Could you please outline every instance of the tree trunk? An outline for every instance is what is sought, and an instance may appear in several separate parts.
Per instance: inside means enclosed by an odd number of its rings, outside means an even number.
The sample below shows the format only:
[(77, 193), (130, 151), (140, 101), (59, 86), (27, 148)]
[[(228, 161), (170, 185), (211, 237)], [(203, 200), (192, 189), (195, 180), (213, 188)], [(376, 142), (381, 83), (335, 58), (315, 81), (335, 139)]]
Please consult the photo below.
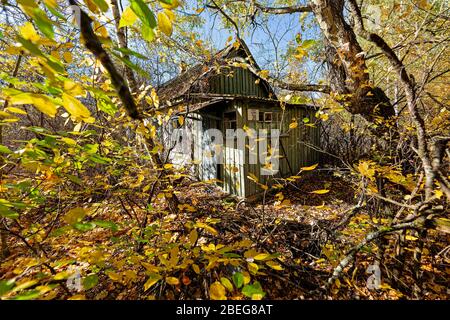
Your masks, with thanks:
[(344, 95), (343, 102), (349, 112), (353, 114), (359, 114), (369, 121), (374, 122), (380, 117), (386, 120), (395, 115), (395, 110), (383, 90), (377, 87), (372, 87), (367, 68), (365, 59), (365, 55), (357, 40), (356, 35), (351, 26), (345, 21), (343, 9), (344, 9), (344, 0), (312, 0), (311, 8), (324, 35), (328, 47), (327, 54), (327, 58), (332, 78), (332, 89), (337, 92)]

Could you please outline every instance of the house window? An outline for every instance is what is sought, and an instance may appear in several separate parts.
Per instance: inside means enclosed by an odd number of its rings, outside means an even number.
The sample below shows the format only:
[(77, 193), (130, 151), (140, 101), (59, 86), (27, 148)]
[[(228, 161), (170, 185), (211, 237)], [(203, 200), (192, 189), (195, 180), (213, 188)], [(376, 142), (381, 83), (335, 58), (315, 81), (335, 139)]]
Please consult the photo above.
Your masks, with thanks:
[(265, 112), (264, 115), (264, 122), (268, 122), (268, 123), (272, 122), (272, 112)]
[(264, 112), (259, 112), (259, 117), (258, 121), (260, 122), (264, 122)]
[(224, 113), (224, 129), (231, 129), (236, 130), (237, 128), (237, 119), (236, 112), (226, 112), (228, 113)]
[(272, 123), (275, 123), (279, 121), (281, 119), (278, 112), (259, 112), (258, 122)]

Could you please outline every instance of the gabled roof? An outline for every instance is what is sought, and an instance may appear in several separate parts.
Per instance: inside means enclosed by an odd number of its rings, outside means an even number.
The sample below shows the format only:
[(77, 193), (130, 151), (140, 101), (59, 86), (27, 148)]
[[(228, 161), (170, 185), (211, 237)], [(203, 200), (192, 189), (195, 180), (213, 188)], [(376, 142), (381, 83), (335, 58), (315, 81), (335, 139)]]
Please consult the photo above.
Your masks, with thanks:
[[(229, 45), (212, 56), (212, 58), (202, 63), (195, 65), (178, 76), (160, 86), (157, 90), (158, 98), (165, 105), (167, 100), (173, 103), (184, 98), (192, 91), (197, 93), (204, 92), (202, 89), (207, 89), (209, 79), (218, 72), (221, 66), (228, 66), (230, 62), (234, 58), (242, 58), (257, 71), (261, 70), (254, 59), (247, 45), (240, 38), (234, 43)], [(268, 82), (261, 78), (260, 84), (266, 87), (266, 88), (271, 95), (276, 98), (275, 92)]]

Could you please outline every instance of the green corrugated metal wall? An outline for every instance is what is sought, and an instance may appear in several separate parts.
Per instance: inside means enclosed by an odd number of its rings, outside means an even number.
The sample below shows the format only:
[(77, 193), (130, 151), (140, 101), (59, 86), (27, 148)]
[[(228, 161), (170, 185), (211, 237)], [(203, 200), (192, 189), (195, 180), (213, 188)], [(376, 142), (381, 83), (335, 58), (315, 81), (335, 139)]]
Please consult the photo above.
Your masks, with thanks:
[(252, 73), (246, 69), (232, 67), (227, 69), (223, 70), (223, 74), (218, 75), (211, 79), (210, 84), (210, 91), (211, 93), (239, 95), (259, 97), (268, 97), (269, 94), (267, 89), (264, 86), (262, 81), (258, 84), (254, 83), (259, 79)]
[[(303, 118), (314, 119), (315, 111), (302, 107), (290, 107), (285, 109), (281, 127), (268, 123), (262, 123), (255, 121), (248, 121), (247, 117), (248, 113), (248, 108), (257, 109), (263, 112), (276, 112), (283, 113), (282, 108), (275, 106), (259, 105), (254, 103), (236, 102), (242, 110), (242, 123), (249, 127), (258, 131), (258, 129), (269, 129), (269, 126), (280, 129), (282, 134), (287, 132), (289, 128), (289, 124), (292, 123), (294, 118), (299, 124), (297, 128), (289, 131), (288, 137), (282, 137), (281, 141), (287, 154), (287, 158), (292, 169), (294, 175), (296, 175), (301, 167), (312, 165), (319, 161), (319, 153), (304, 144), (304, 142), (314, 145), (319, 146), (319, 128), (303, 125)], [(249, 164), (249, 148), (247, 147), (245, 151), (245, 158), (244, 171), (240, 173), (244, 179), (245, 187), (242, 191), (241, 196), (248, 196), (263, 191), (263, 190), (247, 177), (251, 173), (255, 175), (260, 183), (266, 184), (269, 176), (261, 175), (261, 168), (264, 163), (260, 163), (258, 156), (259, 152), (257, 143), (255, 152), (258, 158), (258, 164)], [(279, 168), (281, 176), (287, 177), (292, 175), (289, 169), (289, 165), (285, 159), (280, 159), (280, 164)], [(280, 155), (284, 155), (280, 147)]]

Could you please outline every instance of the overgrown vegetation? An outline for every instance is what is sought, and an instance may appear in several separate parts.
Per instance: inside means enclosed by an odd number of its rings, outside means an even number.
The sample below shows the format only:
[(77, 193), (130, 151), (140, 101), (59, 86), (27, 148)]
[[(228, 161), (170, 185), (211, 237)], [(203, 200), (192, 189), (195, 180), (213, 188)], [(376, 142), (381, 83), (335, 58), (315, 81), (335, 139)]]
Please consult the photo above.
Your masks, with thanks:
[[(32, 1), (2, 1), (0, 20), (0, 130), (0, 223), (1, 239), (0, 292), (1, 299), (219, 299), (449, 299), (450, 114), (448, 89), (449, 71), (449, 8), (446, 1), (357, 1), (353, 0), (269, 1), (144, 1), (140, 0)], [(233, 43), (236, 38), (267, 37), (274, 47), (262, 46), (260, 79), (270, 82), (283, 102), (310, 104), (317, 110), (315, 119), (287, 119), (291, 131), (314, 125), (321, 128), (321, 146), (307, 146), (323, 152), (322, 163), (296, 169), (297, 174), (287, 178), (273, 177), (269, 184), (258, 182), (262, 196), (251, 199), (239, 199), (221, 191), (213, 181), (197, 181), (190, 167), (179, 168), (168, 161), (170, 148), (158, 139), (159, 126), (173, 122), (170, 102), (158, 100), (157, 88), (176, 73), (177, 66), (211, 59), (214, 38), (207, 40), (204, 20), (219, 22), (232, 35), (226, 43)], [(287, 29), (281, 36), (273, 25), (278, 20)], [(177, 116), (177, 126), (183, 126), (185, 118)], [(244, 60), (238, 66), (251, 68)], [(317, 72), (307, 72), (313, 65)]]

